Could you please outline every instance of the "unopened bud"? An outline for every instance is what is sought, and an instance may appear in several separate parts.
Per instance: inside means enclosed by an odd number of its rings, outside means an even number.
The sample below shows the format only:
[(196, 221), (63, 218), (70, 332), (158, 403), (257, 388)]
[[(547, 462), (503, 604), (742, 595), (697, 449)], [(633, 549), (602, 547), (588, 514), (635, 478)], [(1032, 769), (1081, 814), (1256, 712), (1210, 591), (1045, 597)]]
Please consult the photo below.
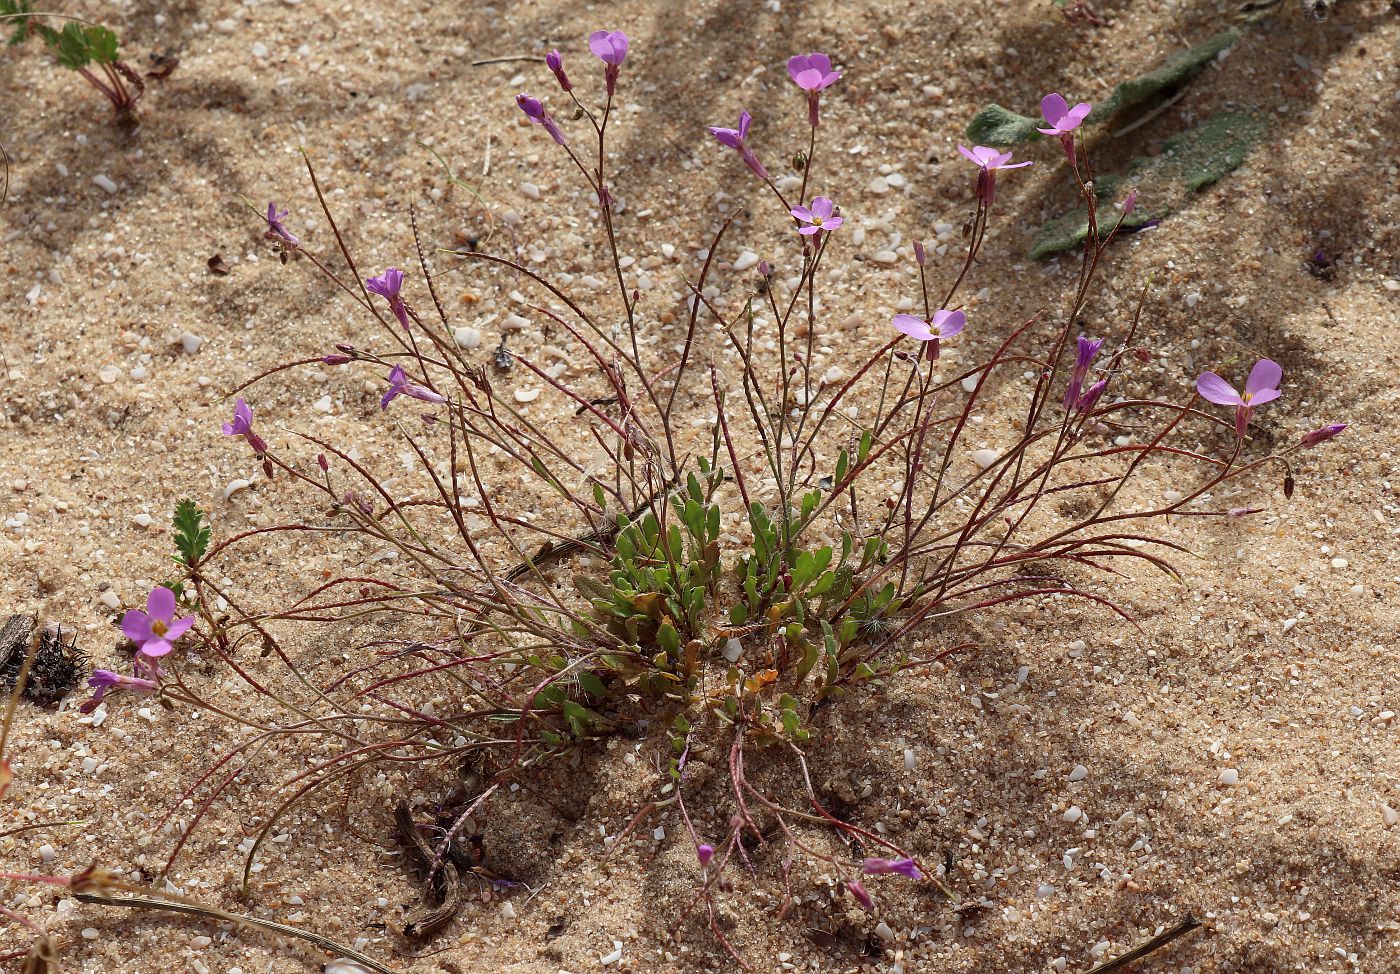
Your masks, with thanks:
[(1339, 435), (1347, 428), (1348, 424), (1342, 423), (1335, 423), (1307, 433), (1302, 438), (1301, 443), (1302, 447), (1312, 448)]
[(914, 241), (913, 246), (914, 256), (919, 266), (924, 266), (926, 261), (926, 252), (922, 241)]
[(342, 354), (329, 354), (322, 358), (323, 364), (334, 366), (346, 364), (353, 360), (351, 356)]

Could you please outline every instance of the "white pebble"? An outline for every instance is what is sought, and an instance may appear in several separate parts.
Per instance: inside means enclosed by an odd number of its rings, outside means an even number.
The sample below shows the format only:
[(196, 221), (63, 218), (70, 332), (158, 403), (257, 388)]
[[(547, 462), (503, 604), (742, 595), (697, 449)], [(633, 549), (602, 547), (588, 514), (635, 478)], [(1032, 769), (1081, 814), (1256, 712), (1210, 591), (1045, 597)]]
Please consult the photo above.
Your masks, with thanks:
[(977, 374), (973, 374), (965, 377), (961, 380), (961, 385), (964, 391), (968, 393), (973, 393), (976, 389), (981, 376)]
[(883, 194), (889, 191), (889, 184), (885, 177), (876, 174), (868, 183), (867, 188), (870, 192), (877, 194)]
[(333, 409), (332, 397), (328, 394), (313, 403), (312, 408), (316, 411), (325, 414), (330, 414)]
[(541, 191), (539, 186), (532, 182), (522, 182), (519, 186), (521, 193), (528, 198), (538, 200), (541, 196)]
[(1349, 563), (1346, 558), (1338, 557), (1331, 560), (1331, 567), (1335, 569), (1344, 569), (1348, 567)]
[(1043, 883), (1038, 886), (1036, 893), (1037, 897), (1042, 898), (1047, 898), (1056, 894), (1056, 888), (1052, 885)]
[(1088, 777), (1088, 770), (1084, 765), (1080, 764), (1073, 768), (1068, 777), (1069, 782), (1075, 782), (1083, 780)]
[(621, 941), (613, 940), (614, 950), (608, 954), (600, 957), (600, 963), (605, 966), (609, 966), (616, 963), (621, 960), (623, 953)]
[(56, 855), (56, 851), (52, 845), (48, 844), (43, 844), (38, 851), (40, 856), (45, 863), (50, 863), (54, 861)]
[(341, 957), (331, 961), (324, 966), (324, 974), (371, 974), (370, 969), (359, 963), (350, 959)]
[(116, 193), (118, 188), (116, 183), (105, 175), (99, 174), (92, 177), (92, 182), (110, 194)]
[(95, 773), (98, 767), (99, 763), (96, 758), (90, 756), (83, 758), (82, 765), (83, 773), (91, 774)]
[(180, 336), (180, 342), (184, 351), (188, 354), (194, 354), (198, 352), (204, 340), (203, 338), (185, 330)]
[(517, 914), (511, 901), (506, 900), (502, 902), (501, 911), (503, 918), (510, 920), (515, 919)]
[(721, 654), (731, 664), (736, 663), (741, 657), (743, 652), (742, 645), (738, 639), (729, 637)]
[(524, 403), (528, 403), (534, 401), (540, 395), (541, 389), (537, 387), (526, 389), (517, 389), (514, 393), (514, 397), (517, 402)]
[(890, 187), (898, 189), (904, 187), (907, 182), (906, 178), (901, 174), (897, 173), (891, 173), (885, 177), (885, 180)]
[(530, 323), (528, 319), (516, 314), (510, 314), (503, 320), (502, 325), (503, 329), (518, 331), (523, 330), (528, 327)]
[(95, 928), (90, 927), (82, 929), (81, 935), (84, 939), (91, 940), (96, 940), (99, 936), (99, 931)]
[(1219, 778), (1219, 782), (1222, 786), (1229, 787), (1236, 786), (1239, 782), (1239, 775), (1237, 769), (1228, 768), (1221, 771)]
[(1194, 308), (1201, 298), (1200, 292), (1190, 292), (1184, 296), (1184, 302), (1187, 308)]
[(976, 450), (973, 455), (974, 462), (983, 470), (988, 469), (1000, 456), (1000, 451), (989, 448)]
[(478, 329), (466, 326), (454, 328), (453, 333), (454, 339), (459, 346), (466, 349), (474, 349), (479, 347), (481, 343), (481, 334)]
[(268, 52), (266, 45), (261, 42), (256, 42), (252, 45), (251, 52), (255, 58), (263, 58), (267, 56)]
[(140, 513), (133, 518), (133, 522), (138, 526), (143, 528), (148, 527), (155, 522), (149, 514), (144, 513)]
[(252, 486), (251, 481), (241, 478), (230, 481), (223, 491), (222, 498), (227, 503), (233, 495)]
[(1052, 969), (1059, 974), (1065, 971), (1067, 967), (1067, 958), (1063, 956), (1059, 956), (1051, 962)]
[[(1381, 808), (1383, 817), (1383, 821), (1386, 828), (1394, 827), (1400, 820), (1400, 814), (1393, 808), (1387, 804), (1381, 802)], [(47, 857), (45, 861), (51, 861)], [(41, 855), (43, 851), (41, 848)]]
[(744, 271), (756, 266), (759, 261), (758, 255), (751, 251), (745, 250), (736, 258), (732, 265), (734, 270), (739, 271)]
[(872, 262), (883, 264), (892, 264), (898, 262), (898, 254), (892, 250), (881, 250), (875, 252), (871, 257)]
[(109, 589), (101, 594), (99, 599), (105, 606), (114, 611), (120, 608), (121, 603), (119, 598), (114, 591)]
[(890, 928), (886, 922), (880, 921), (877, 925), (875, 932), (882, 940), (889, 942), (895, 939), (895, 932)]
[(915, 770), (917, 761), (915, 752), (909, 748), (905, 748), (903, 752), (904, 763), (906, 770), (911, 771)]
[(1061, 816), (1063, 820), (1069, 823), (1077, 822), (1083, 815), (1081, 810), (1077, 805), (1072, 805)]
[(193, 938), (190, 943), (191, 947), (195, 949), (202, 949), (206, 948), (212, 944), (212, 940), (209, 936), (201, 935)]

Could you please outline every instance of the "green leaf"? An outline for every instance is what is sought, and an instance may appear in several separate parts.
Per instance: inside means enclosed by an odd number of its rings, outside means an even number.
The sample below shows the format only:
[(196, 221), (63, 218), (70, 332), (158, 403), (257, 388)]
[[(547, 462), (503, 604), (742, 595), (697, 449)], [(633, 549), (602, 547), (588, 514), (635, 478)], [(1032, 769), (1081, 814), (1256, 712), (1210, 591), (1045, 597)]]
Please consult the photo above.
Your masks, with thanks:
[(1040, 137), (1036, 127), (1044, 123), (1039, 119), (1034, 119), (1011, 111), (994, 103), (985, 106), (975, 114), (965, 130), (965, 136), (975, 144), (1004, 149)]
[(607, 698), (607, 688), (595, 672), (584, 670), (579, 675), (579, 682), (584, 691), (595, 701), (601, 701)]
[(106, 27), (94, 26), (86, 29), (89, 52), (92, 60), (100, 64), (112, 64), (118, 59), (118, 41), (116, 35)]
[(180, 553), (176, 561), (188, 567), (194, 567), (207, 552), (212, 534), (211, 529), (204, 520), (205, 513), (191, 499), (182, 499), (177, 503), (172, 521), (175, 545)]
[[(1099, 176), (1094, 182), (1100, 217), (1099, 235), (1106, 238), (1116, 221), (1112, 205), (1128, 186), (1138, 187), (1141, 197), (1137, 208), (1124, 219), (1123, 226), (1130, 229), (1164, 217), (1186, 204), (1190, 195), (1215, 182), (1238, 167), (1266, 133), (1265, 122), (1245, 111), (1222, 111), (1196, 126), (1165, 141), (1161, 155), (1135, 159), (1124, 173)], [(1079, 208), (1046, 223), (1034, 241), (1030, 256), (1037, 259), (1083, 244), (1088, 234), (1088, 215)]]
[(658, 627), (656, 640), (658, 645), (666, 652), (668, 656), (674, 657), (678, 655), (680, 650), (680, 644), (679, 633), (671, 623), (667, 622), (662, 624)]

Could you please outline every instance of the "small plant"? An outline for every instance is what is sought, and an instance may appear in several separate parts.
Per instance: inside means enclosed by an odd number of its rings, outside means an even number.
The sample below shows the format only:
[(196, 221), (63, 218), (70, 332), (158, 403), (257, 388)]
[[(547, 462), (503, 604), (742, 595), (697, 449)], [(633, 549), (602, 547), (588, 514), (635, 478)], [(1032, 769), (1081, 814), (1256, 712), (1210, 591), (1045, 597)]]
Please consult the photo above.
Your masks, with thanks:
[[(589, 49), (604, 64), (602, 105), (584, 103), (557, 50), (545, 59), (565, 106), (557, 112), (526, 92), (516, 102), (593, 193), (595, 226), (617, 288), (594, 306), (511, 255), (475, 250), (452, 254), (484, 287), (528, 291), (529, 314), (560, 332), (592, 366), (577, 382), (520, 350), (477, 363), (439, 299), (434, 262), (419, 248), (416, 273), (393, 267), (366, 279), (343, 244), (338, 256), (315, 254), (288, 227), (289, 213), (268, 205), (265, 234), (283, 254), (300, 253), (378, 326), (372, 348), (342, 343), (286, 365), (357, 369), (380, 386), (361, 412), (384, 417), (416, 464), (407, 478), (311, 432), (277, 445), (256, 430), (252, 405), (240, 396), (222, 434), (243, 440), (281, 489), (307, 498), (304, 518), (211, 543), (200, 513), (185, 501), (176, 509), (176, 541), (198, 623), (178, 618), (175, 585), (153, 591), (146, 613), (128, 613), (122, 628), (153, 658), (186, 630), (288, 715), (280, 726), (204, 702), (168, 661), (161, 694), (242, 721), (247, 732), (181, 797), (196, 806), (166, 865), (235, 782), (257, 770), (250, 758), (274, 740), (330, 746), (262, 808), (244, 875), (286, 811), (324, 788), (352, 795), (365, 775), (397, 772), (405, 790), (439, 775), (433, 843), (425, 853), (425, 887), (450, 904), (458, 838), (472, 817), (509, 814), (490, 802), (504, 785), (531, 781), (624, 727), (651, 727), (657, 793), (610, 843), (614, 850), (647, 815), (677, 818), (698, 863), (693, 899), (674, 926), (702, 905), (711, 931), (741, 965), (716, 915), (739, 863), (783, 888), (778, 916), (810, 906), (818, 872), (834, 877), (826, 892), (874, 910), (869, 876), (940, 884), (935, 872), (850, 812), (837, 814), (812, 775), (831, 707), (860, 705), (862, 689), (966, 647), (959, 643), (916, 657), (912, 633), (945, 639), (945, 621), (1019, 603), (1081, 598), (1132, 619), (1108, 584), (1135, 564), (1180, 578), (1168, 557), (1181, 549), (1149, 527), (1172, 516), (1240, 517), (1258, 510), (1218, 502), (1267, 466), (1291, 472), (1288, 456), (1340, 433), (1340, 424), (1310, 433), (1272, 454), (1250, 436), (1258, 407), (1281, 395), (1282, 368), (1261, 360), (1241, 393), (1210, 372), (1184, 402), (1153, 394), (1136, 343), (1145, 304), (1096, 338), (1080, 333), (1102, 258), (1138, 198), (1135, 190), (1104, 226), (1088, 160), (1074, 133), (1092, 110), (1051, 94), (1043, 103), (1047, 133), (1059, 139), (1086, 212), (1087, 242), (1067, 308), (1003, 329), (978, 319), (958, 297), (970, 280), (993, 273), (978, 258), (996, 207), (996, 179), (1030, 164), (989, 146), (958, 147), (975, 169), (962, 260), (940, 269), (920, 240), (909, 247), (906, 308), (840, 369), (818, 370), (817, 332), (840, 297), (824, 297), (825, 263), (844, 238), (838, 195), (814, 194), (821, 101), (843, 77), (824, 53), (795, 56), (787, 69), (804, 97), (809, 136), (790, 173), (775, 175), (761, 160), (751, 115), (713, 133), (772, 200), (781, 242), (753, 276), (721, 278), (714, 256), (735, 228), (736, 212), (714, 231), (691, 277), (677, 345), (646, 341), (662, 323), (623, 258), (634, 239), (612, 185), (606, 133), (629, 44), (622, 32), (595, 32)], [(373, 566), (327, 577), (295, 602), (258, 608), (251, 596), (216, 617), (206, 603), (222, 594), (210, 567), (233, 547), (304, 535), (380, 550)], [(1124, 491), (1144, 472), (1167, 466), (1196, 483), (1163, 505), (1127, 506)], [(290, 626), (330, 627), (343, 653), (293, 658), (281, 643)], [(275, 694), (240, 650), (249, 644), (290, 677)], [(970, 447), (974, 414), (995, 417), (997, 449)], [(416, 846), (423, 837), (404, 798), (399, 833)], [(309, 163), (311, 181), (338, 242), (343, 240)], [(391, 633), (358, 638), (368, 620)], [(465, 771), (475, 787), (452, 790)]]
[(70, 18), (61, 29), (50, 27), (40, 19), (54, 15), (33, 9), (33, 0), (0, 0), (0, 22), (8, 22), (11, 28), (8, 44), (13, 47), (32, 37), (40, 38), (63, 67), (78, 73), (109, 100), (120, 117), (129, 118), (145, 91), (145, 83), (139, 72), (120, 60), (116, 35), (107, 27)]

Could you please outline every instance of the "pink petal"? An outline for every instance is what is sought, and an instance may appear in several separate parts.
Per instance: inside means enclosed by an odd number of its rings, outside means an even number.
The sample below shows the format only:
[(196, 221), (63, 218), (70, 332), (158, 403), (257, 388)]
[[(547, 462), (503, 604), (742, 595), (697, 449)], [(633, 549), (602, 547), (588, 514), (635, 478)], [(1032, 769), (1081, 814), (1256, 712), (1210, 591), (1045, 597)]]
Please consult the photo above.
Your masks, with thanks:
[(1277, 363), (1267, 359), (1260, 359), (1253, 367), (1246, 382), (1245, 391), (1251, 394), (1255, 394), (1268, 390), (1278, 389), (1282, 380), (1283, 370)]
[(815, 218), (812, 210), (804, 206), (799, 205), (794, 207), (790, 211), (791, 215), (797, 219), (808, 223), (815, 222)]
[(982, 159), (970, 149), (958, 143), (957, 147), (958, 151), (966, 158), (979, 166), (983, 165)]
[(834, 205), (832, 200), (826, 197), (818, 196), (813, 201), (811, 208), (811, 212), (821, 220), (825, 220), (831, 216), (834, 210)]
[(1070, 119), (1077, 124), (1083, 121), (1091, 111), (1092, 107), (1091, 103), (1079, 103), (1069, 110), (1068, 114)]
[(891, 323), (894, 328), (907, 336), (920, 341), (930, 341), (934, 336), (928, 322), (918, 317), (908, 314), (896, 314)]
[(192, 616), (173, 620), (168, 626), (164, 638), (168, 641), (172, 643), (180, 638), (192, 625), (194, 620)]
[(1033, 160), (1012, 164), (999, 164), (996, 168), (1005, 169), (1009, 169), (1022, 168), (1033, 164)]
[(135, 643), (140, 644), (151, 637), (150, 617), (144, 612), (140, 610), (128, 610), (124, 615), (121, 622), (121, 629), (124, 635)]
[(950, 312), (941, 310), (934, 314), (933, 328), (936, 332), (938, 338), (943, 339), (951, 338), (961, 332), (966, 325), (966, 313), (960, 310)]
[(174, 617), (176, 606), (176, 599), (173, 591), (168, 588), (162, 586), (154, 588), (148, 596), (147, 605), (147, 611), (151, 618), (167, 621)]
[(1058, 128), (1037, 128), (1036, 131), (1046, 135), (1055, 136), (1062, 134), (1062, 130)]
[(1201, 397), (1216, 404), (1238, 406), (1243, 404), (1243, 399), (1235, 389), (1221, 377), (1212, 372), (1204, 372), (1198, 377), (1197, 390)]
[(808, 63), (810, 67), (819, 71), (823, 78), (832, 73), (832, 65), (830, 59), (825, 53), (815, 52), (809, 56)]
[(824, 230), (833, 230), (840, 227), (844, 221), (844, 217), (834, 216), (825, 219), (821, 225)]
[(1281, 397), (1282, 393), (1280, 389), (1267, 389), (1250, 395), (1249, 406), (1255, 407), (1272, 401)]
[(169, 642), (162, 638), (153, 638), (141, 644), (140, 649), (140, 653), (145, 656), (155, 658), (168, 654), (173, 648)]
[(1042, 114), (1048, 124), (1054, 127), (1059, 127), (1068, 110), (1067, 101), (1058, 93), (1052, 93), (1043, 97), (1041, 103)]

